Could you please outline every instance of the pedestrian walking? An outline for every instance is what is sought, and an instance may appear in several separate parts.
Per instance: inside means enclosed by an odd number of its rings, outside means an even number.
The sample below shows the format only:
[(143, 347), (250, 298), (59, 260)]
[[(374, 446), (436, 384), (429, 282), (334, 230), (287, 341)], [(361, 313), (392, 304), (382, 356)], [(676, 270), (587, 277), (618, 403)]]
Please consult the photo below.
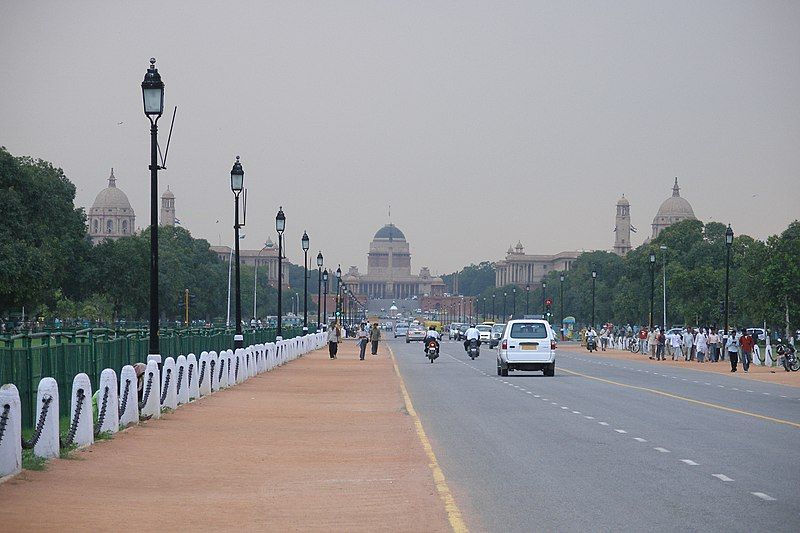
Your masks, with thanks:
[(693, 357), (692, 353), (694, 345), (694, 338), (692, 334), (691, 329), (684, 329), (682, 337), (682, 344), (684, 351), (684, 357), (685, 361), (692, 361)]
[(377, 356), (378, 345), (381, 338), (381, 333), (377, 322), (372, 324), (372, 328), (369, 335), (369, 338), (371, 342), (371, 353), (373, 356)]
[(709, 358), (712, 363), (718, 362), (719, 358), (719, 337), (717, 333), (715, 328), (709, 330), (707, 341)]
[(337, 356), (338, 348), (338, 344), (341, 339), (341, 330), (338, 324), (334, 320), (331, 324), (328, 329), (327, 336), (329, 351), (330, 359), (335, 359)]
[(666, 336), (663, 331), (658, 330), (657, 337), (657, 346), (656, 359), (663, 361), (665, 360), (665, 356)]
[(674, 332), (670, 337), (669, 341), (671, 348), (671, 352), (672, 360), (680, 359), (682, 352), (681, 348), (683, 340), (679, 332)]
[(657, 328), (652, 329), (647, 335), (647, 345), (649, 353), (649, 358), (654, 360), (656, 356), (657, 344)]
[(701, 363), (705, 363), (705, 357), (708, 351), (708, 343), (706, 335), (705, 328), (701, 329), (703, 330), (698, 331), (694, 342), (696, 353), (697, 362)]
[(359, 356), (359, 360), (365, 360), (365, 355), (366, 349), (368, 342), (368, 333), (366, 329), (367, 327), (365, 323), (362, 323), (357, 333), (357, 337), (360, 351)]
[(754, 340), (745, 328), (739, 340), (742, 356), (742, 366), (745, 373), (749, 373), (749, 368), (752, 361), (752, 355)]
[(648, 333), (647, 328), (643, 327), (638, 333), (639, 353), (643, 354), (647, 353), (648, 345), (647, 346), (648, 337)]
[(727, 338), (725, 345), (725, 349), (730, 359), (731, 368), (731, 372), (736, 372), (737, 370), (739, 343), (736, 334), (736, 330), (732, 329)]

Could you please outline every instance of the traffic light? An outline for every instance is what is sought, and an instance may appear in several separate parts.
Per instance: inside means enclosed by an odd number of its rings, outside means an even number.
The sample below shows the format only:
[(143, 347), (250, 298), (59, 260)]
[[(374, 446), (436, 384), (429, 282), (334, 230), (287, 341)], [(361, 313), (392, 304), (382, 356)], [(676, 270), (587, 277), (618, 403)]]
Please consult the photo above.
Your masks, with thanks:
[(551, 314), (552, 299), (548, 297), (545, 301), (546, 312), (546, 316), (549, 317)]

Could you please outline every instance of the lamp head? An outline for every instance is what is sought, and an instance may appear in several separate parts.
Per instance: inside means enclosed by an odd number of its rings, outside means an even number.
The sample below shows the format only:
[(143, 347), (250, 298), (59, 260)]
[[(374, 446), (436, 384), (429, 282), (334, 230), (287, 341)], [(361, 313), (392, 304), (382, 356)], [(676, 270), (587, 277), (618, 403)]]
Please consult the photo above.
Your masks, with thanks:
[(236, 160), (233, 166), (230, 174), (231, 184), (231, 189), (237, 196), (243, 190), (243, 186), (244, 174), (243, 168), (240, 162), (240, 156), (236, 156)]
[(342, 272), (340, 266), (340, 264), (337, 268), (336, 272), (335, 272), (337, 279), (340, 279), (342, 274)]
[(323, 255), (320, 250), (317, 256), (316, 260), (317, 264), (317, 266), (321, 268), (323, 265)]
[(559, 277), (561, 282), (563, 282), (565, 279), (565, 277), (562, 273)]
[(734, 234), (730, 224), (727, 227), (725, 234), (725, 239), (727, 247), (728, 246), (732, 245)]
[(596, 278), (597, 277), (597, 273), (594, 269), (591, 273), (592, 278)]
[(161, 117), (163, 110), (164, 84), (155, 65), (155, 58), (150, 58), (150, 66), (146, 73), (143, 81), (141, 85), (143, 96), (144, 112), (147, 117)]
[(304, 233), (301, 239), (302, 249), (307, 252), (310, 246), (310, 241), (308, 236), (306, 232), (304, 230)]
[(654, 252), (650, 252), (649, 257), (650, 264), (655, 263), (656, 259), (655, 253)]
[(328, 270), (326, 268), (323, 272), (323, 281), (327, 284), (329, 276)]
[(279, 234), (283, 233), (285, 229), (285, 221), (286, 219), (283, 211), (281, 206), (276, 216), (276, 229)]

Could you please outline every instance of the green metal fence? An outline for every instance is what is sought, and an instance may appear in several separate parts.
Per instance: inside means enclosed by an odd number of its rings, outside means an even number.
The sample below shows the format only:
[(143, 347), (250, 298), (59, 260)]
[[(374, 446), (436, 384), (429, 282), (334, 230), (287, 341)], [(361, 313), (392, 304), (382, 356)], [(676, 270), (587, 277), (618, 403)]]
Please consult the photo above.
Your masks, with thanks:
[[(62, 412), (69, 409), (72, 381), (75, 375), (82, 372), (89, 376), (93, 390), (97, 389), (100, 374), (104, 368), (111, 368), (119, 374), (124, 365), (147, 361), (149, 338), (146, 330), (125, 330), (87, 329), (69, 333), (43, 333), (0, 338), (0, 384), (13, 383), (18, 388), (22, 405), (22, 422), (24, 428), (32, 428), (35, 423), (34, 405), (39, 381), (45, 377), (55, 377), (59, 387), (59, 401)], [(220, 351), (233, 348), (234, 329), (168, 329), (160, 331), (160, 350), (163, 358), (194, 353), (198, 356), (203, 351)], [(275, 328), (249, 330), (244, 333), (244, 346), (275, 341)], [(288, 339), (302, 334), (302, 328), (284, 328), (284, 338)]]

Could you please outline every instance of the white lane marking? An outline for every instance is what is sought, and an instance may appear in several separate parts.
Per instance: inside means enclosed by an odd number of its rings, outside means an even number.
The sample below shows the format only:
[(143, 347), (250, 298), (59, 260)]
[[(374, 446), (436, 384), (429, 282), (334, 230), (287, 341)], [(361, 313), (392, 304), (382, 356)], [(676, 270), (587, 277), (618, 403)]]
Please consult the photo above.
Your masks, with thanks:
[(561, 409), (564, 410), (568, 410), (569, 408), (565, 406), (561, 406)]
[(764, 392), (761, 394), (766, 395), (770, 395), (770, 393), (768, 392)]
[(696, 466), (699, 464), (689, 459), (683, 459), (680, 461), (690, 466)]
[(710, 386), (711, 384), (712, 383), (704, 382), (704, 384)]
[(716, 385), (720, 388), (725, 388), (725, 386), (723, 385)]
[(777, 500), (773, 497), (767, 494), (760, 492), (751, 492), (751, 494), (763, 500), (768, 501), (774, 501)]
[(540, 395), (534, 395), (534, 397), (539, 398), (540, 398)]
[(620, 434), (624, 434), (628, 432), (627, 431), (620, 429), (616, 429), (613, 431), (620, 433)]
[(746, 390), (746, 392), (751, 393), (755, 392), (751, 390)]
[(712, 474), (712, 476), (724, 482), (730, 482), (734, 481), (733, 479), (723, 474)]
[(550, 401), (546, 398), (542, 398), (543, 401)]
[(643, 443), (648, 441), (644, 439), (639, 437), (634, 437), (634, 439), (635, 441)]
[(578, 411), (572, 411), (573, 414), (582, 414)]
[(592, 420), (596, 417), (584, 415), (585, 418), (591, 420)]
[(526, 391), (527, 394), (532, 394), (532, 392), (530, 391)]
[(671, 453), (670, 451), (662, 447), (655, 447), (654, 449), (662, 453)]
[(603, 421), (597, 423), (601, 424), (599, 425), (607, 426), (610, 424), (606, 422), (601, 422)]
[(551, 402), (552, 405), (558, 405), (557, 402)]
[(732, 390), (737, 391), (739, 391), (739, 389), (735, 387), (733, 387)]

